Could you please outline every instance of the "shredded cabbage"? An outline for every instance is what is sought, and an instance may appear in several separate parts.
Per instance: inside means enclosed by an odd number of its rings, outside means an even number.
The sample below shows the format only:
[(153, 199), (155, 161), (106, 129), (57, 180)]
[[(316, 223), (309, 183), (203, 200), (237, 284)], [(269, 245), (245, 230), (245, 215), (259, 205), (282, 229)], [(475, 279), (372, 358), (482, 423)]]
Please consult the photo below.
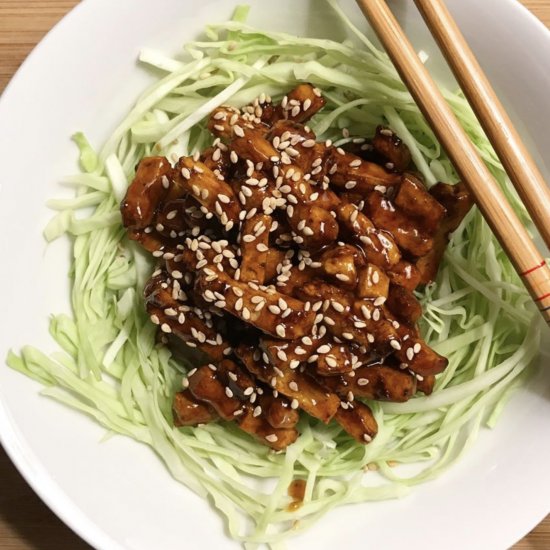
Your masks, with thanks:
[[(303, 38), (251, 28), (245, 22), (248, 8), (240, 7), (232, 21), (207, 27), (207, 41), (189, 43), (177, 59), (149, 49), (143, 51), (139, 60), (167, 74), (146, 91), (97, 155), (81, 133), (75, 136), (83, 172), (65, 180), (76, 189), (75, 199), (51, 201), (50, 206), (61, 211), (44, 230), (47, 241), (68, 233), (72, 238), (72, 316), (54, 315), (49, 329), (61, 349), (50, 357), (29, 346), (9, 355), (7, 364), (45, 385), (43, 393), (91, 416), (111, 432), (126, 435), (153, 447), (174, 477), (204, 498), (208, 495), (225, 520), (230, 535), (250, 549), (262, 543), (275, 548), (291, 534), (308, 527), (335, 505), (403, 497), (414, 485), (439, 475), (467, 450), (483, 425), (493, 426), (511, 390), (522, 381), (539, 348), (539, 320), (517, 275), (478, 210), (472, 211), (453, 235), (436, 283), (419, 293), (425, 312), (421, 327), (429, 344), (449, 358), (449, 368), (439, 376), (433, 396), (415, 398), (404, 404), (369, 402), (379, 423), (380, 433), (370, 445), (359, 445), (335, 424), (325, 426), (310, 418), (301, 418), (300, 438), (283, 454), (276, 454), (230, 424), (219, 422), (196, 428), (174, 429), (170, 413), (172, 397), (189, 365), (175, 361), (167, 349), (155, 343), (155, 326), (149, 322), (142, 301), (142, 289), (153, 268), (149, 257), (125, 237), (118, 206), (139, 159), (150, 154), (164, 154), (172, 159), (204, 149), (212, 140), (204, 121), (209, 112), (221, 103), (244, 105), (264, 91), (276, 100), (297, 83), (306, 80), (322, 89), (328, 104), (309, 124), (319, 137), (343, 144), (342, 129), (347, 128), (352, 136), (371, 136), (379, 123), (390, 125), (409, 146), (415, 163), (428, 183), (458, 180), (455, 172), (386, 55), (380, 51), (347, 20), (332, 0), (328, 0), (364, 48), (328, 40)], [(461, 93), (443, 93), (525, 224), (529, 220), (491, 147)], [(288, 511), (287, 485), (296, 477), (307, 480), (304, 504), (295, 511)], [(415, 464), (414, 475), (394, 464)], [(371, 471), (377, 469), (384, 483)]]

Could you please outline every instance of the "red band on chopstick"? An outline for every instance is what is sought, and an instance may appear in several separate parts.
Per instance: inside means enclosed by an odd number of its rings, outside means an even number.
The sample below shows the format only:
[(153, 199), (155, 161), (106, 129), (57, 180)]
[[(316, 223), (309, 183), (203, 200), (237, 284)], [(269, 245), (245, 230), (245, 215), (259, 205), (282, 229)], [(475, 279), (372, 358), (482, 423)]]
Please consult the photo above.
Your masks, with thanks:
[(535, 299), (534, 301), (537, 302), (544, 300), (546, 298), (550, 297), (550, 293), (548, 293), (546, 294), (541, 296)]
[(527, 275), (545, 266), (547, 262), (543, 261), (542, 260), (541, 264), (527, 270), (520, 274), (522, 277)]

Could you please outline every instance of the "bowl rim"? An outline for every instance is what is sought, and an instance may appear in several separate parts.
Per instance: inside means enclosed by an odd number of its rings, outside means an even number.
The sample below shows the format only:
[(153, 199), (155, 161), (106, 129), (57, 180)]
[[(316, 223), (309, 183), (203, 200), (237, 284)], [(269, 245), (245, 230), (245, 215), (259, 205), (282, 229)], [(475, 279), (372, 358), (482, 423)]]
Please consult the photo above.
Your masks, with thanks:
[[(124, 547), (114, 540), (96, 523), (87, 516), (53, 479), (44, 466), (31, 459), (32, 455), (28, 449), (28, 445), (11, 420), (10, 413), (0, 398), (0, 443), (13, 464), (24, 479), (50, 510), (81, 538), (95, 548), (114, 550), (124, 550)], [(41, 52), (47, 44), (56, 39), (58, 34), (80, 16), (81, 12), (88, 8), (97, 0), (81, 0), (54, 25), (35, 46), (11, 78), (0, 96), (0, 122), (4, 110), (8, 108), (10, 100), (17, 92), (17, 88), (27, 73), (31, 72)], [(528, 21), (532, 31), (531, 40), (536, 41), (541, 40), (550, 42), (550, 29), (519, 0), (500, 0), (509, 10), (513, 10), (521, 19)], [(544, 512), (533, 517), (537, 525), (545, 518), (548, 512)], [(515, 540), (521, 540), (527, 533)]]

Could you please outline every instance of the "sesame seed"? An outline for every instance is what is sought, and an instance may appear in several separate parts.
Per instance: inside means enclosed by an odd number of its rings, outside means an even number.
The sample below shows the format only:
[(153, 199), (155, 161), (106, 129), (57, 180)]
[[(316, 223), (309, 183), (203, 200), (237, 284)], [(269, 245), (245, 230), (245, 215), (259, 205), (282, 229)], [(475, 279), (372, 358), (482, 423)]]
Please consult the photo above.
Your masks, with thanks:
[(268, 442), (273, 443), (274, 443), (278, 441), (278, 439), (277, 435), (273, 434), (272, 434), (265, 436), (265, 438)]
[(234, 133), (239, 137), (243, 138), (245, 134), (243, 129), (238, 125), (234, 125), (233, 128)]
[(291, 381), (288, 385), (289, 389), (296, 392), (300, 390), (299, 389), (298, 385), (295, 381)]
[(345, 282), (349, 282), (350, 281), (350, 277), (344, 274), (339, 274), (341, 273), (337, 274), (336, 273), (336, 278), (341, 281)]
[(228, 387), (225, 388), (225, 393), (228, 398), (232, 398), (234, 395), (232, 390)]
[(372, 246), (372, 241), (369, 236), (363, 235), (359, 237), (359, 240), (364, 244)]
[(386, 301), (386, 297), (382, 296), (378, 296), (374, 301), (374, 305), (378, 307), (383, 305)]
[(290, 369), (294, 370), (295, 369), (300, 365), (300, 361), (295, 359), (293, 360), (291, 360), (289, 364)]
[(216, 131), (223, 132), (225, 130), (224, 126), (219, 124), (215, 124), (213, 127)]
[(285, 338), (286, 334), (286, 330), (284, 325), (280, 324), (279, 323), (276, 327), (276, 334), (282, 338)]
[(379, 321), (381, 316), (380, 311), (379, 309), (375, 309), (372, 314), (372, 319), (375, 321)]
[(408, 347), (406, 351), (406, 356), (409, 361), (413, 360), (414, 358), (414, 351), (412, 347)]
[(298, 400), (294, 398), (291, 402), (290, 406), (292, 407), (290, 408), (295, 410), (298, 409), (299, 405), (299, 404)]
[(349, 164), (350, 167), (355, 168), (361, 166), (362, 162), (361, 159), (356, 159), (352, 161)]
[(417, 343), (414, 344), (413, 350), (415, 354), (418, 354), (421, 350), (421, 344), (417, 342)]
[(360, 386), (365, 386), (369, 384), (369, 380), (365, 378), (360, 378), (357, 380), (357, 384)]
[(354, 337), (352, 333), (348, 332), (345, 332), (341, 334), (345, 339), (349, 340), (353, 340)]
[(335, 357), (330, 355), (327, 355), (325, 358), (326, 363), (331, 367), (333, 368), (337, 367), (337, 363), (338, 364)]
[(398, 351), (401, 350), (401, 346), (399, 342), (396, 340), (391, 340), (390, 343), (391, 347)]
[(172, 331), (171, 327), (166, 323), (163, 323), (161, 326), (161, 328), (162, 332), (167, 333), (171, 333)]
[(392, 130), (387, 128), (384, 128), (380, 130), (380, 134), (385, 136), (389, 137), (393, 136), (393, 132)]
[(245, 294), (244, 293), (240, 288), (236, 287), (231, 287), (232, 292), (236, 295), (236, 296), (241, 297)]
[(312, 164), (312, 167), (315, 168), (319, 167), (322, 163), (322, 158), (318, 158), (314, 160)]
[(277, 357), (282, 361), (287, 361), (288, 359), (285, 351), (281, 349), (280, 348), (277, 352)]
[(378, 271), (374, 271), (371, 278), (373, 283), (376, 284), (378, 284), (380, 280), (380, 277)]
[(306, 148), (310, 148), (314, 147), (316, 143), (314, 139), (309, 139), (302, 142), (302, 146)]
[[(363, 434), (363, 438), (365, 441), (365, 442), (369, 443), (371, 442), (373, 438), (368, 434)], [(369, 469), (371, 469), (370, 466), (369, 464)]]

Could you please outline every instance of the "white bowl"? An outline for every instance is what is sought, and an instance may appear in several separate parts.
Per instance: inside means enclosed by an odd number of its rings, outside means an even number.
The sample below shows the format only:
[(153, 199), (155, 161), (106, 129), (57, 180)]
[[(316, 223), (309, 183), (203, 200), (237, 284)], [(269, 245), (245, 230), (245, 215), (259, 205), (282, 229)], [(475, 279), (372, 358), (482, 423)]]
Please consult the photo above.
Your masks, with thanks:
[[(88, 0), (82, 3), (45, 38), (15, 77), (0, 101), (0, 246), (4, 266), (0, 274), (3, 321), (0, 336), (0, 357), (4, 357), (8, 349), (31, 343), (45, 350), (54, 349), (47, 333), (47, 315), (68, 308), (68, 244), (62, 240), (46, 248), (40, 233), (51, 214), (44, 205), (47, 198), (60, 195), (59, 178), (75, 170), (75, 153), (68, 136), (82, 128), (96, 144), (105, 139), (151, 78), (134, 64), (142, 45), (175, 51), (184, 41), (194, 37), (207, 22), (226, 20), (235, 3), (224, 0), (157, 0), (154, 5), (148, 0)], [(99, 443), (105, 431), (88, 418), (38, 395), (39, 385), (5, 367), (0, 369), (0, 433), (5, 449), (35, 491), (72, 528), (95, 547), (109, 549), (238, 548), (223, 533), (222, 522), (206, 503), (173, 480), (151, 450), (121, 436)], [(470, 549), (504, 549), (523, 536), (550, 511), (550, 441), (547, 422), (550, 417), (550, 371), (547, 367), (513, 398), (496, 430), (483, 432), (473, 450), (441, 478), (417, 488), (410, 497), (397, 501), (359, 505), (334, 511), (310, 531), (291, 542), (290, 548), (320, 549), (338, 546), (349, 548)], [(451, 10), (547, 176), (550, 171), (550, 102), (550, 32), (514, 0), (447, 0)], [(252, 7), (251, 23), (271, 29), (330, 37), (335, 25), (321, 0), (277, 0), (276, 5), (258, 0), (247, 0)], [(432, 42), (410, 0), (392, 2), (416, 46), (432, 54), (428, 66), (440, 77), (450, 81)], [(366, 26), (353, 2), (345, 1), (346, 8), (360, 27)]]

